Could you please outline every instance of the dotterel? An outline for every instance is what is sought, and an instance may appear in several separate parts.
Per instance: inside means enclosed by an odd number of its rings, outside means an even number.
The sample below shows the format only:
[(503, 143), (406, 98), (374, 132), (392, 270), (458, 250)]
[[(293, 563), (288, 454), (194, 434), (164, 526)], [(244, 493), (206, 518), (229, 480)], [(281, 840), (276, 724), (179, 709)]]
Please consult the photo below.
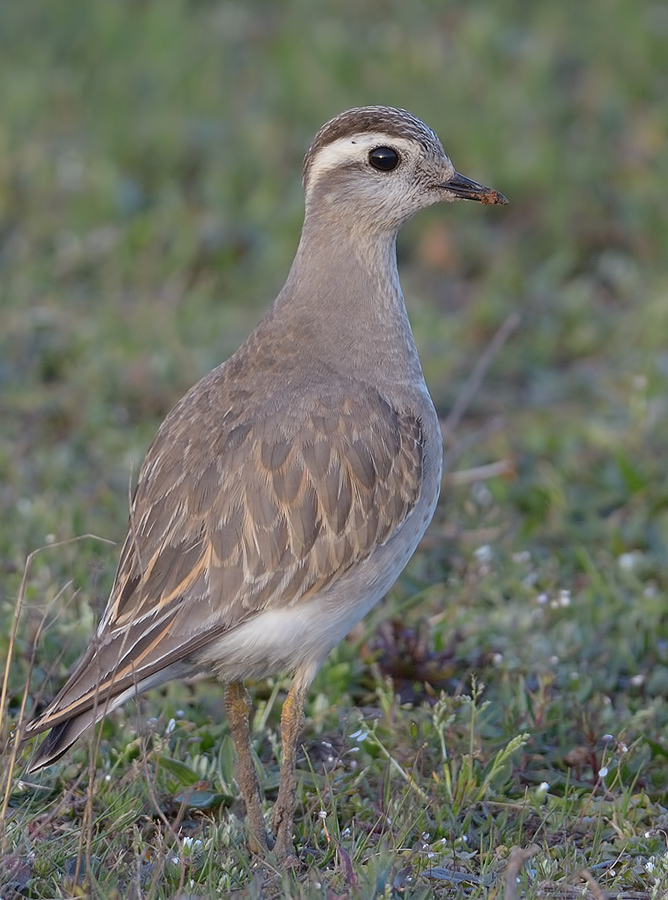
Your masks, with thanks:
[[(51, 729), (31, 763), (30, 772), (56, 761), (85, 729), (130, 697), (166, 681), (202, 671), (226, 681), (226, 708), (238, 759), (237, 778), (246, 806), (252, 848), (283, 860), (292, 853), (296, 755), (306, 693), (328, 653), (385, 594), (409, 560), (434, 513), (441, 481), (442, 447), (438, 417), (425, 384), (398, 279), (395, 238), (401, 225), (419, 210), (441, 201), (472, 199), (487, 204), (507, 202), (504, 196), (457, 173), (435, 133), (405, 110), (377, 106), (348, 110), (321, 127), (306, 155), (303, 170), (306, 205), (302, 237), (286, 284), (257, 328), (234, 355), (195, 385), (167, 415), (145, 457), (131, 505), (130, 524), (108, 605), (89, 647), (56, 699), (26, 728), (29, 735)], [(283, 756), (271, 835), (266, 829), (250, 745), (250, 702), (242, 681), (286, 671), (295, 673), (281, 716)]]

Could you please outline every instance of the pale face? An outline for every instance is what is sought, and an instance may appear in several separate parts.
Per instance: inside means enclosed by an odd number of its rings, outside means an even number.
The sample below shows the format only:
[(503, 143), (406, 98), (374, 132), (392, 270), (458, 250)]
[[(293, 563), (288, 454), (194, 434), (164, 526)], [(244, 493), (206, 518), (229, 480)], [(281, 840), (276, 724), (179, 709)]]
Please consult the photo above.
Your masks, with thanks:
[(356, 217), (372, 220), (383, 225), (383, 229), (394, 230), (404, 221), (420, 209), (445, 199), (456, 199), (444, 194), (441, 185), (449, 181), (455, 174), (455, 169), (440, 145), (435, 143), (427, 147), (414, 140), (392, 136), (379, 132), (367, 132), (341, 137), (319, 149), (311, 160), (306, 180), (307, 209), (311, 198), (317, 195), (319, 204), (329, 201), (341, 206), (354, 205)]
[(379, 130), (345, 134), (309, 152), (305, 173), (307, 216), (315, 209), (319, 215), (331, 216), (333, 204), (337, 215), (350, 217), (351, 221), (374, 231), (394, 231), (417, 211), (438, 202), (447, 202), (459, 199), (474, 199), (486, 203), (504, 203), (505, 197), (457, 173), (435, 134), (424, 126), (424, 135), (419, 138), (398, 136)]

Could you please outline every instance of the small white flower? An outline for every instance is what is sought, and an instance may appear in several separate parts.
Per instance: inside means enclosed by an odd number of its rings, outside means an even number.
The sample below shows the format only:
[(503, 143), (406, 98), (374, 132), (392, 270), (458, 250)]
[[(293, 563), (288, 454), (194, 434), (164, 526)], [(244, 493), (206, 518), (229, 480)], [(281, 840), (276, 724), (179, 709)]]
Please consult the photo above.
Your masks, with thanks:
[(537, 786), (535, 790), (535, 795), (536, 799), (540, 802), (544, 801), (548, 792), (549, 788), (549, 783), (544, 781)]
[(608, 774), (608, 770), (607, 766), (604, 766), (599, 769), (598, 774), (601, 779), (604, 779)]
[(478, 562), (483, 564), (491, 562), (493, 557), (493, 553), (492, 549), (490, 545), (482, 545), (473, 551), (474, 556)]
[(558, 597), (559, 606), (564, 607), (570, 606), (571, 602), (571, 594), (570, 590), (566, 589), (559, 590), (559, 599)]
[(618, 564), (621, 569), (625, 571), (632, 571), (641, 562), (643, 554), (639, 551), (636, 550), (623, 553), (618, 557)]
[(190, 857), (194, 851), (202, 847), (203, 845), (201, 840), (187, 836), (182, 838), (182, 848), (184, 857)]
[(525, 551), (520, 551), (513, 554), (512, 557), (513, 562), (518, 563), (522, 563), (529, 562), (531, 558), (531, 553), (527, 550), (523, 550)]
[(170, 718), (170, 719), (165, 729), (165, 734), (168, 735), (172, 733), (175, 730), (176, 722), (174, 718)]
[(471, 494), (474, 500), (481, 506), (486, 507), (490, 505), (493, 501), (493, 496), (487, 485), (481, 482), (476, 482), (472, 485)]

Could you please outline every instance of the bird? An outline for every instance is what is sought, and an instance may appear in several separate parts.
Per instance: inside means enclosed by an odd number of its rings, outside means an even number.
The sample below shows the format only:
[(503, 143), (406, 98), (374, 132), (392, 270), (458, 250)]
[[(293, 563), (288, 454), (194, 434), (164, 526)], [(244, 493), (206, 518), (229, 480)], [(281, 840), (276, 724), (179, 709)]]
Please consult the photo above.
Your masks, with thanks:
[[(434, 514), (442, 480), (442, 440), (439, 420), (424, 379), (399, 280), (395, 245), (399, 228), (418, 211), (438, 202), (471, 199), (486, 205), (508, 203), (504, 195), (457, 173), (435, 132), (408, 111), (379, 105), (349, 109), (325, 123), (313, 139), (303, 162), (305, 212), (302, 233), (285, 285), (242, 347), (190, 389), (166, 416), (146, 454), (130, 504), (129, 526), (106, 608), (83, 656), (54, 700), (25, 727), (27, 737), (49, 730), (28, 766), (31, 773), (58, 760), (82, 733), (129, 698), (169, 681), (207, 672), (225, 684), (225, 707), (236, 754), (236, 780), (245, 805), (249, 849), (283, 862), (294, 856), (295, 769), (308, 689), (328, 654), (388, 591), (410, 559)], [(251, 750), (251, 702), (244, 681), (285, 673), (294, 676), (281, 711), (282, 759), (270, 830), (265, 825), (260, 788)]]

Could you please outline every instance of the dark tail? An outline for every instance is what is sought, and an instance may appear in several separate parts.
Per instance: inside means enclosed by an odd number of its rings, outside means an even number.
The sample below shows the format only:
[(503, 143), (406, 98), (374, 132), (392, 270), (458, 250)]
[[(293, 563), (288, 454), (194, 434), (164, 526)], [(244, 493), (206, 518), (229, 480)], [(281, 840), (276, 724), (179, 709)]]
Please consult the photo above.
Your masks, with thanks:
[[(79, 715), (71, 718), (55, 726), (50, 730), (45, 739), (39, 746), (35, 755), (28, 766), (27, 773), (32, 773), (53, 763), (63, 756), (80, 735), (95, 721), (95, 715), (93, 710), (89, 710)], [(102, 718), (102, 710), (100, 710), (97, 718)]]

